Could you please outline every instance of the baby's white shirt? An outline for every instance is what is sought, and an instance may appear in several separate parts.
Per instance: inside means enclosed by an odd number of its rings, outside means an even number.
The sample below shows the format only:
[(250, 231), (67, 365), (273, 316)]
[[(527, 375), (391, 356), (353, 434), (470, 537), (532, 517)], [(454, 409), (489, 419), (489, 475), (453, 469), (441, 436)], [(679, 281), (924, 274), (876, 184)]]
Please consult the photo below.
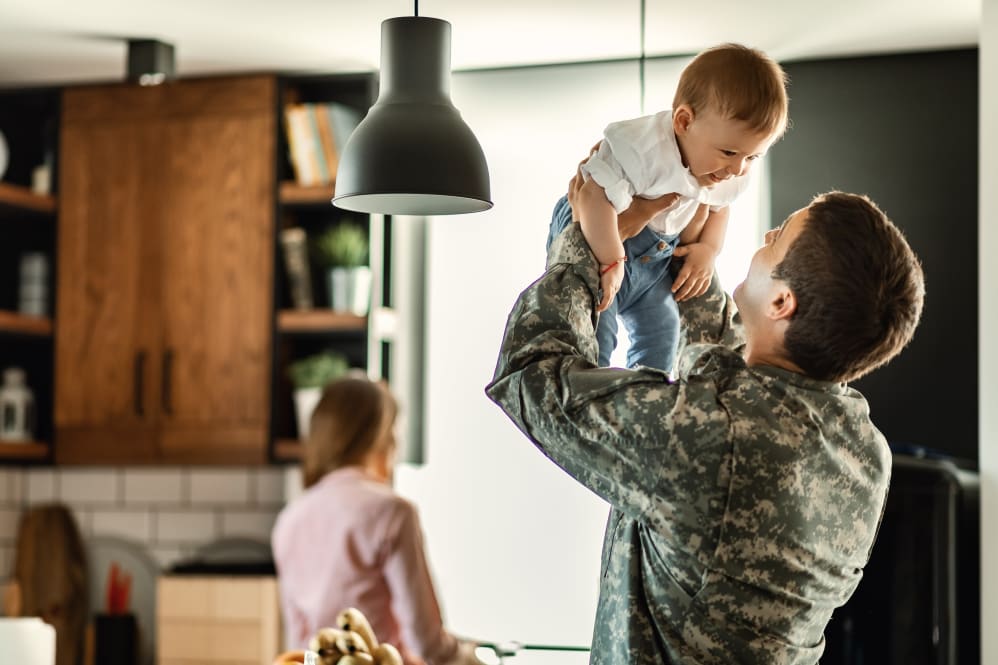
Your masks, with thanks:
[(749, 175), (736, 176), (710, 187), (702, 187), (683, 164), (672, 124), (672, 109), (657, 114), (611, 123), (606, 129), (598, 150), (583, 164), (582, 171), (604, 188), (607, 198), (618, 214), (627, 209), (635, 196), (651, 199), (674, 192), (681, 195), (676, 204), (657, 215), (649, 223), (652, 229), (662, 234), (671, 235), (680, 233), (692, 219), (700, 203), (706, 203), (714, 210), (727, 206), (749, 185)]

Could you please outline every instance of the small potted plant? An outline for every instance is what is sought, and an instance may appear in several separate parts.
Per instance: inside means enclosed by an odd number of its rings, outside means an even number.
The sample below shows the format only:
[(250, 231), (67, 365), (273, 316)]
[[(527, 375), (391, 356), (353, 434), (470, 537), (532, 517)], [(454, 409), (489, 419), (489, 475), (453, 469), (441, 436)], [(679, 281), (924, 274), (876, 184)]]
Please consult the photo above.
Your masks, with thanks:
[(302, 440), (308, 436), (311, 415), (321, 396), (323, 388), (332, 381), (348, 372), (349, 366), (347, 359), (341, 354), (327, 351), (299, 359), (288, 366), (288, 375), (294, 388), (294, 399), (299, 436)]
[(366, 229), (356, 222), (345, 220), (331, 227), (317, 237), (315, 243), (315, 250), (318, 260), (328, 272), (329, 295), (331, 308), (340, 311), (347, 311), (360, 316), (367, 315), (370, 303), (371, 271), (368, 262), (369, 243)]

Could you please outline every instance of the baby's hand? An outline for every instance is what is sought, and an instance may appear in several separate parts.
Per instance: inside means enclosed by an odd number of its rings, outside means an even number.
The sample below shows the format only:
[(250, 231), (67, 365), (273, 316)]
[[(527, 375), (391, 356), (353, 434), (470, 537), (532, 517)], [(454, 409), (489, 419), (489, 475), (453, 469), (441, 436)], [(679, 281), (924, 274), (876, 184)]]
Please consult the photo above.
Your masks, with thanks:
[(600, 264), (600, 284), (602, 291), (602, 298), (600, 302), (597, 306), (597, 312), (602, 312), (606, 310), (615, 298), (618, 292), (624, 276), (624, 259), (608, 265), (604, 264)]
[(684, 257), (684, 263), (673, 283), (672, 291), (677, 302), (702, 295), (710, 285), (714, 269), (714, 262), (716, 254), (712, 247), (704, 243), (692, 243), (677, 247), (674, 253), (674, 257)]

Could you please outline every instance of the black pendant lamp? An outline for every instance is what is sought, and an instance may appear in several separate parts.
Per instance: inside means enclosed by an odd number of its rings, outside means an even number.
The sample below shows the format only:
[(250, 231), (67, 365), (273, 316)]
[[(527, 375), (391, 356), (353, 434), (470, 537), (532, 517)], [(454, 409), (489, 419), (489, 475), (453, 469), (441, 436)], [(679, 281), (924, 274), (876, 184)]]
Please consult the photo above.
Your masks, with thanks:
[(419, 17), (417, 0), (416, 16), (387, 19), (382, 24), (379, 98), (348, 139), (339, 160), (333, 204), (340, 208), (357, 212), (424, 216), (471, 213), (492, 208), (488, 167), (480, 144), (450, 99), (450, 23), (436, 18)]

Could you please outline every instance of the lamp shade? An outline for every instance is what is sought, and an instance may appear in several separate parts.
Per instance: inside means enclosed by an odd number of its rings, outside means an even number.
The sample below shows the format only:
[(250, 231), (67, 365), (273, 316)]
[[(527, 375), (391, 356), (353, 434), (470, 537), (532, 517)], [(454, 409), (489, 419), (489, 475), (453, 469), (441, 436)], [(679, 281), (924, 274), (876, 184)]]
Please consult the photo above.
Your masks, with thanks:
[(439, 19), (423, 17), (400, 17), (383, 21), (382, 27), (380, 88), (378, 99), (348, 139), (339, 160), (333, 204), (343, 209), (361, 212), (426, 216), (479, 212), (492, 207), (488, 169), (484, 154), (478, 141), (450, 100), (450, 23)]

